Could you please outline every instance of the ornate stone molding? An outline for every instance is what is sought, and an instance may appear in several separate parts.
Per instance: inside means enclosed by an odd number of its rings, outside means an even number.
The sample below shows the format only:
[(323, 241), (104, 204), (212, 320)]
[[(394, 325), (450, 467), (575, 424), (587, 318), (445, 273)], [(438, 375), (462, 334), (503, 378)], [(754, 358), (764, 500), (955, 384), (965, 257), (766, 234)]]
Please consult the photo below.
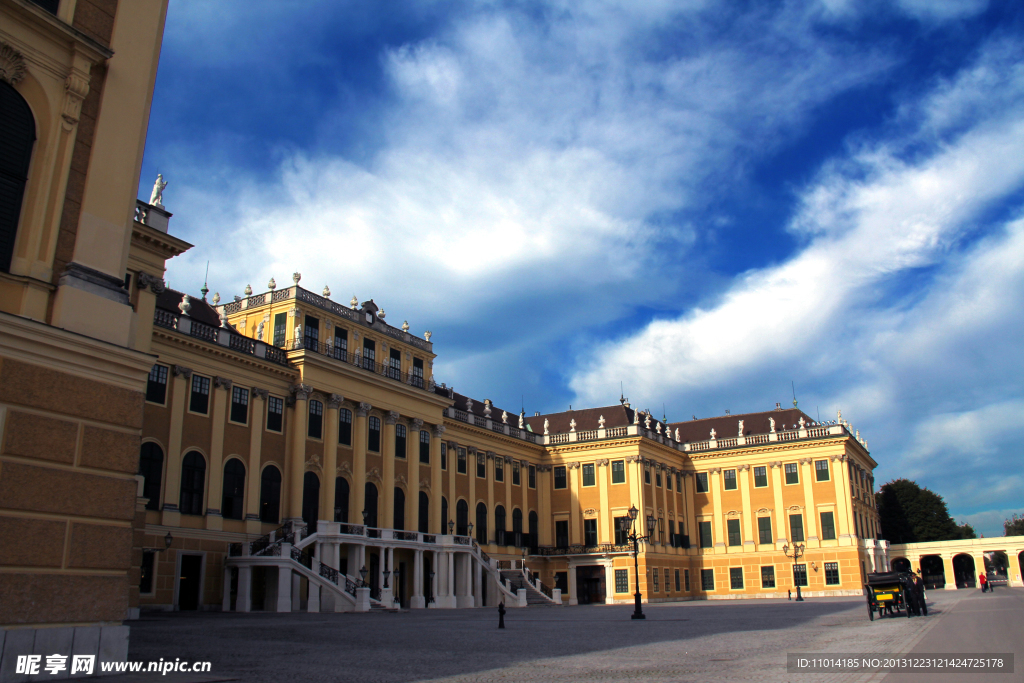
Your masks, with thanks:
[(761, 508), (756, 511), (757, 514), (765, 514), (773, 512), (773, 508)]
[(253, 387), (251, 391), (254, 396), (266, 400), (269, 395), (269, 390), (255, 387)]
[(741, 513), (739, 511), (735, 510), (731, 510), (725, 513), (726, 518), (727, 517), (739, 517)]
[(552, 469), (552, 465), (538, 465), (537, 468), (538, 472), (550, 472)]
[(798, 460), (801, 465), (810, 465), (813, 459), (809, 458), (802, 458)]
[(371, 404), (364, 402), (360, 402), (356, 408), (356, 416), (363, 418), (367, 417), (368, 413), (372, 408)]
[(420, 490), (421, 489), (423, 489), (428, 491), (431, 489), (431, 485), (429, 480), (427, 479), (422, 479), (419, 483)]
[(300, 383), (292, 386), (290, 389), (294, 396), (295, 400), (300, 401), (306, 401), (313, 390), (312, 386), (304, 383)]
[(583, 511), (584, 516), (596, 516), (598, 512), (598, 510), (594, 508), (588, 508)]
[(723, 471), (721, 467), (716, 467), (714, 468), (710, 468), (709, 471), (712, 474), (719, 474)]
[(407, 486), (408, 482), (404, 474), (398, 474), (395, 478), (395, 483), (400, 485)]
[(385, 424), (390, 425), (395, 425), (400, 417), (400, 414), (396, 411), (388, 411), (385, 416)]
[(632, 455), (625, 457), (626, 462), (629, 463), (636, 463), (641, 461), (641, 460), (640, 456)]
[(512, 464), (514, 460), (511, 456), (505, 455), (504, 458), (504, 462), (508, 464)]
[(453, 441), (448, 441), (447, 443), (449, 451), (454, 451), (458, 448), (457, 442)]
[(344, 399), (342, 395), (335, 393), (331, 393), (327, 399), (327, 407), (330, 409), (335, 409), (335, 410), (339, 408)]
[(420, 431), (424, 423), (422, 419), (416, 418), (411, 419), (411, 428), (415, 431)]
[(24, 76), (26, 71), (25, 61), (23, 55), (7, 43), (0, 42), (0, 80), (7, 82), (12, 85), (16, 85)]
[(609, 465), (610, 460), (608, 459), (597, 459), (594, 464), (598, 467), (605, 467)]
[(190, 379), (193, 373), (192, 369), (184, 366), (178, 365), (174, 365), (172, 369), (174, 376), (182, 376), (186, 378), (186, 379)]
[(769, 466), (773, 469), (781, 468), (782, 464), (780, 461), (771, 461), (773, 462), (769, 462)]
[(67, 131), (72, 130), (79, 120), (82, 103), (89, 91), (89, 79), (73, 72), (65, 80), (65, 93), (62, 110), (63, 128)]
[(213, 377), (214, 382), (214, 386), (218, 388), (222, 388), (230, 392), (233, 384), (232, 380), (218, 376)]
[(305, 467), (309, 469), (322, 470), (320, 460), (318, 455), (314, 453), (305, 461)]
[(567, 463), (567, 465), (568, 469), (572, 470), (579, 469), (581, 465), (579, 462), (569, 462), (571, 463)]
[(136, 288), (141, 289), (149, 288), (152, 293), (158, 295), (164, 292), (166, 288), (165, 284), (162, 278), (146, 273), (143, 271), (138, 271), (136, 278)]
[(443, 435), (445, 433), (446, 429), (444, 425), (434, 425), (433, 427), (434, 437), (440, 439)]
[(530, 462), (524, 459), (519, 461), (521, 468), (528, 468)]
[(382, 477), (378, 468), (372, 468), (366, 472), (366, 479), (369, 481), (375, 481), (380, 482)]
[(750, 470), (750, 465), (748, 464), (740, 464), (737, 469), (741, 472), (745, 472)]
[(337, 465), (336, 470), (336, 474), (340, 475), (345, 474), (352, 475), (352, 468), (350, 462), (344, 461)]

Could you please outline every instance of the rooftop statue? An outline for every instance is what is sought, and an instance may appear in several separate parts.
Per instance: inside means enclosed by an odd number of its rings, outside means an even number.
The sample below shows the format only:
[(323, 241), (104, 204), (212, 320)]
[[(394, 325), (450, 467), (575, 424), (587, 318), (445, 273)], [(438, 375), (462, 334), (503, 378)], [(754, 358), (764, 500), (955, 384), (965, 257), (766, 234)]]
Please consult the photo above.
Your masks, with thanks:
[(163, 191), (168, 184), (167, 182), (163, 180), (162, 174), (158, 174), (153, 187), (149, 203), (151, 205), (162, 209), (164, 207), (162, 203), (162, 195)]

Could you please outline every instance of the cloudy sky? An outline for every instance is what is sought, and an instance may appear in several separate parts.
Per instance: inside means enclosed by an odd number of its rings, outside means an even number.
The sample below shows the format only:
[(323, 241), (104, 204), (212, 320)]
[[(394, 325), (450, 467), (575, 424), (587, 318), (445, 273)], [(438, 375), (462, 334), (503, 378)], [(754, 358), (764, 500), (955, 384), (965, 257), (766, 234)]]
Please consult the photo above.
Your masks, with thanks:
[(329, 285), (336, 301), (375, 299), (393, 324), (434, 332), (437, 380), (504, 407), (546, 412), (618, 402), (621, 381), (631, 402), (674, 420), (760, 410), (791, 402), (794, 383), (800, 408), (824, 421), (841, 409), (868, 442), (880, 482), (906, 475), (944, 496), (954, 516), (991, 537), (1011, 511), (1024, 511), (1024, 15), (1021, 3), (974, 0), (747, 2), (636, 0), (469, 2), (199, 2), (171, 0), (140, 188), (144, 200), (158, 171), (170, 182), (164, 196), (175, 233), (197, 246), (168, 267), (168, 284), (196, 294), (209, 260), (209, 286), (224, 298), (302, 273), (302, 284), (315, 292)]

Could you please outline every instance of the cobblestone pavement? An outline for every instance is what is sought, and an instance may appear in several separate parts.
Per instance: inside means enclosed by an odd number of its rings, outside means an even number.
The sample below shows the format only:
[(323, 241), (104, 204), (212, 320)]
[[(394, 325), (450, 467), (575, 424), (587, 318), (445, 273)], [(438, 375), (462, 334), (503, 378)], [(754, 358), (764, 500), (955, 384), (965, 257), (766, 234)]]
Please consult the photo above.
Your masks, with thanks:
[[(863, 681), (873, 677), (856, 674), (789, 674), (786, 670), (787, 652), (901, 653), (912, 647), (965, 596), (965, 591), (935, 591), (929, 594), (930, 618), (895, 617), (868, 621), (864, 598), (814, 598), (801, 603), (775, 600), (704, 601), (645, 605), (646, 621), (631, 621), (631, 606), (534, 607), (508, 610), (505, 630), (497, 630), (497, 612), (492, 608), (465, 610), (420, 610), (395, 614), (156, 613), (132, 623), (129, 660), (181, 659), (211, 661), (214, 678), (262, 682), (290, 680), (345, 682), (468, 681), (761, 681)], [(154, 674), (137, 680), (156, 680)]]

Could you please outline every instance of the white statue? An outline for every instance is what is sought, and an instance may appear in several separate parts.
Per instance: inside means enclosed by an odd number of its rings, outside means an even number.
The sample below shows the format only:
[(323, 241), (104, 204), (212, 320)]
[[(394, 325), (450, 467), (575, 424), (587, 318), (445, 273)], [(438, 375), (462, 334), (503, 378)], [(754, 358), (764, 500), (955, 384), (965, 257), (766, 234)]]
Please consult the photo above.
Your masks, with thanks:
[(651, 427), (651, 417), (649, 413), (648, 413), (645, 418), (645, 427), (649, 430)]
[(716, 438), (716, 432), (713, 428), (710, 433), (710, 438), (711, 440), (715, 440)]
[(775, 434), (776, 430), (776, 424), (774, 418), (770, 417), (769, 419), (770, 425), (770, 432)]
[(545, 417), (543, 428), (543, 434), (548, 436), (549, 432), (549, 420)]
[(640, 411), (634, 411), (634, 415), (633, 424), (638, 426), (639, 422)]
[(490, 418), (491, 414), (491, 403), (490, 399), (485, 399), (484, 413), (485, 417)]
[(599, 418), (599, 428), (604, 428), (606, 421), (602, 414)]
[(179, 305), (179, 309), (184, 315), (188, 315), (191, 308), (190, 297), (186, 294), (184, 294), (182, 300)]
[(802, 429), (805, 427), (805, 419), (801, 416), (799, 420), (798, 419), (799, 428)]
[(507, 424), (508, 422), (508, 416), (506, 411), (502, 412), (501, 420), (502, 418), (502, 423)]
[(256, 336), (257, 340), (263, 341), (263, 336), (264, 332), (265, 322), (261, 321), (257, 327)]
[(410, 328), (410, 326), (407, 320), (405, 321), (404, 321), (402, 326), (401, 328), (404, 332), (408, 333), (408, 331)]
[(576, 430), (576, 423), (574, 419), (573, 418), (570, 422), (570, 432), (575, 432)]
[(524, 429), (525, 427), (525, 415), (522, 411), (519, 416), (519, 421), (518, 426), (520, 430)]
[(432, 335), (432, 331), (425, 331), (424, 336), (425, 340), (429, 342)]
[(163, 180), (162, 174), (158, 174), (151, 193), (149, 204), (156, 207), (163, 208), (162, 199), (162, 193), (168, 184), (168, 183)]
[(677, 427), (675, 430), (674, 437), (676, 442), (680, 441), (680, 435), (679, 430)]
[(739, 420), (738, 423), (738, 436), (743, 436), (744, 432), (744, 420)]
[(474, 403), (472, 399), (468, 397), (467, 396), (466, 403), (466, 411), (471, 413), (473, 409), (473, 405)]
[(661, 423), (660, 421), (656, 423), (656, 430), (657, 434), (661, 435)]
[(294, 329), (294, 339), (297, 344), (302, 337), (302, 324), (297, 324)]
[(328, 298), (332, 295), (329, 288), (326, 284), (324, 288), (322, 291), (322, 296), (326, 298)]

